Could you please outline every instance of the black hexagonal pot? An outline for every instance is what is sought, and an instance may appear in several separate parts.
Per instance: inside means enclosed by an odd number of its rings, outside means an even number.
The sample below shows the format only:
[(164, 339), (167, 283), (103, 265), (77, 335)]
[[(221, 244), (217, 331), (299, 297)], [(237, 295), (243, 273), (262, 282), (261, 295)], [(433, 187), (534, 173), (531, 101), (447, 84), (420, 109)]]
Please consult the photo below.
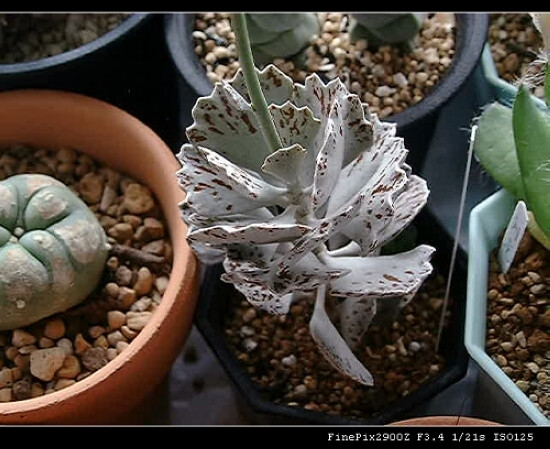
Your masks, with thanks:
[[(451, 65), (443, 77), (429, 94), (416, 104), (399, 113), (384, 119), (397, 123), (397, 135), (404, 137), (409, 151), (408, 162), (417, 172), (421, 167), (432, 136), (439, 111), (459, 92), (478, 64), (487, 38), (488, 26), (488, 15), (479, 13), (456, 13), (457, 27), (455, 53)], [(194, 14), (172, 14), (166, 16), (165, 36), (172, 60), (179, 73), (180, 133), (183, 137), (185, 129), (192, 123), (191, 110), (197, 98), (211, 94), (212, 86), (194, 50), (192, 38)]]
[[(223, 329), (223, 321), (231, 302), (230, 298), (234, 292), (233, 287), (220, 281), (220, 274), (224, 271), (220, 265), (207, 268), (203, 279), (198, 306), (195, 317), (195, 323), (232, 382), (243, 414), (252, 424), (286, 424), (354, 425), (358, 424), (379, 425), (419, 415), (424, 410), (437, 408), (444, 414), (467, 413), (460, 404), (464, 402), (463, 389), (459, 386), (452, 395), (445, 395), (446, 391), (465, 377), (469, 359), (463, 341), (464, 330), (466, 289), (466, 270), (467, 262), (465, 252), (459, 251), (453, 277), (452, 302), (450, 306), (451, 319), (443, 334), (440, 349), (446, 360), (445, 366), (437, 376), (406, 397), (390, 402), (374, 415), (362, 421), (275, 403), (268, 399), (268, 394), (253, 382), (226, 342)], [(445, 275), (448, 270), (453, 241), (430, 211), (426, 209), (416, 218), (415, 223), (419, 231), (419, 242), (431, 244), (437, 249), (432, 261), (439, 272)]]
[(164, 14), (135, 13), (113, 29), (96, 39), (72, 50), (39, 60), (12, 64), (0, 64), (0, 91), (24, 88), (43, 88), (75, 92), (100, 99), (127, 111), (151, 127), (173, 148), (180, 144), (178, 121), (177, 88), (177, 76), (170, 59), (164, 37)]

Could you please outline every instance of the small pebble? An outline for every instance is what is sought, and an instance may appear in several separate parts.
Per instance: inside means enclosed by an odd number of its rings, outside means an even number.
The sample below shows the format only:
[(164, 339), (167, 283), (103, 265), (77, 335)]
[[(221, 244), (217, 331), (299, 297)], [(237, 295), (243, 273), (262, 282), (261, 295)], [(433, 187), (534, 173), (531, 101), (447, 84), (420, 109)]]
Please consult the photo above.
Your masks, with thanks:
[(154, 206), (154, 201), (149, 190), (145, 187), (137, 183), (133, 183), (128, 186), (124, 195), (123, 204), (131, 214), (143, 214), (149, 212)]
[(117, 285), (118, 283), (118, 286), (129, 286), (132, 282), (132, 278), (133, 274), (131, 269), (130, 269), (124, 265), (122, 265), (117, 268), (115, 275), (115, 280)]
[(117, 331), (112, 332), (107, 335), (107, 339), (110, 346), (115, 347), (118, 342), (121, 341), (126, 341), (126, 339), (121, 332), (117, 330)]
[(78, 186), (80, 194), (83, 200), (88, 204), (94, 204), (100, 202), (103, 191), (104, 182), (103, 177), (97, 174), (93, 173), (88, 173), (81, 179)]
[(36, 341), (36, 337), (28, 332), (21, 329), (15, 329), (13, 332), (11, 342), (16, 347), (20, 347), (34, 344)]
[(57, 377), (67, 379), (75, 379), (81, 371), (81, 368), (79, 360), (76, 356), (68, 355), (65, 359), (61, 368), (57, 372)]
[(65, 379), (63, 378), (56, 381), (54, 387), (54, 391), (58, 391), (73, 385), (77, 382), (76, 381), (72, 379)]
[(123, 312), (116, 310), (112, 310), (107, 313), (108, 324), (110, 329), (114, 330), (118, 329), (126, 323), (126, 316)]
[(2, 388), (4, 389), (0, 389), (0, 402), (8, 402), (12, 401), (12, 389), (10, 388)]
[(57, 347), (54, 348), (42, 349), (32, 352), (30, 356), (30, 370), (32, 375), (44, 381), (49, 381), (53, 379), (56, 372), (59, 368), (61, 368), (66, 357), (66, 353), (64, 349)]
[(297, 360), (295, 356), (294, 355), (290, 355), (290, 356), (285, 357), (281, 360), (282, 364), (288, 367), (291, 367), (296, 365)]
[(53, 340), (57, 340), (61, 338), (65, 335), (66, 327), (65, 329), (65, 324), (62, 319), (56, 318), (47, 322), (44, 328), (44, 336), (48, 338)]
[(153, 277), (150, 271), (147, 267), (143, 267), (138, 270), (137, 276), (137, 280), (133, 287), (133, 288), (138, 296), (142, 296), (148, 294), (151, 290), (153, 286)]
[(79, 333), (75, 338), (74, 344), (75, 352), (77, 355), (81, 355), (87, 350), (93, 346), (90, 343), (86, 341), (82, 334)]
[(118, 341), (115, 348), (118, 354), (119, 354), (125, 349), (129, 346), (129, 343), (125, 341)]
[(132, 330), (137, 331), (141, 331), (146, 325), (152, 316), (152, 312), (133, 312), (131, 311), (126, 314), (127, 318), (127, 326)]
[(94, 347), (86, 350), (82, 355), (82, 363), (87, 370), (92, 371), (96, 371), (104, 366), (108, 363), (107, 353), (105, 348), (98, 347)]

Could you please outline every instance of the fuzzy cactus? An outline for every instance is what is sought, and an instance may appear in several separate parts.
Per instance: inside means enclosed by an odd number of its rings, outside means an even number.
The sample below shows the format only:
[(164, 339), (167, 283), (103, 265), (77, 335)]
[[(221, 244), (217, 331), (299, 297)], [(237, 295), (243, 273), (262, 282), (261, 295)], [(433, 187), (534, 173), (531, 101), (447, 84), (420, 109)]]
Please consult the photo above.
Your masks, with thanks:
[[(434, 249), (424, 244), (401, 254), (380, 255), (380, 247), (397, 235), (409, 224), (426, 202), (428, 191), (425, 181), (413, 174), (405, 162), (407, 153), (403, 139), (395, 136), (395, 124), (382, 122), (364, 106), (358, 96), (351, 93), (338, 78), (325, 85), (317, 75), (307, 77), (304, 85), (297, 84), (271, 64), (257, 75), (282, 147), (272, 152), (260, 132), (261, 124), (253, 108), (241, 71), (229, 82), (216, 83), (212, 95), (198, 99), (193, 111), (194, 124), (186, 130), (189, 143), (183, 145), (178, 157), (182, 165), (177, 178), (188, 196), (181, 205), (183, 217), (188, 226), (188, 241), (204, 263), (224, 262), (223, 280), (231, 283), (254, 305), (273, 314), (286, 314), (294, 298), (307, 296), (316, 302), (310, 324), (311, 335), (325, 356), (337, 369), (364, 384), (373, 385), (372, 376), (353, 353), (374, 316), (378, 302), (399, 297), (405, 305), (432, 270), (429, 260)], [(326, 302), (339, 312), (334, 324), (328, 316)]]
[(93, 290), (101, 278), (108, 251), (105, 233), (94, 215), (82, 201), (65, 185), (49, 176), (41, 175), (17, 175), (0, 182), (0, 330), (12, 329), (30, 324), (40, 319), (65, 310), (84, 300)]
[(309, 43), (314, 35), (319, 33), (320, 27), (317, 17), (315, 13), (252, 13), (246, 15), (247, 22), (251, 45), (255, 61), (259, 64), (265, 64), (271, 62), (276, 58), (283, 58), (295, 56), (301, 52)]
[(419, 31), (426, 14), (420, 13), (393, 13), (389, 14), (373, 13), (364, 13), (362, 14), (353, 14), (351, 19), (350, 38), (353, 43), (364, 38), (371, 48), (386, 44), (404, 44), (412, 49), (412, 42)]

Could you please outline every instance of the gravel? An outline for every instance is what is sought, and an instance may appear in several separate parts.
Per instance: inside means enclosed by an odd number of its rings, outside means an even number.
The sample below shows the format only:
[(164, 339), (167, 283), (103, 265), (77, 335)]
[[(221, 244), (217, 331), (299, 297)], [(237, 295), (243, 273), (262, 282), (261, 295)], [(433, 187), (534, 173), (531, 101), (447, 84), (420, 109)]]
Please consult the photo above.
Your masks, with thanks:
[[(321, 35), (314, 37), (305, 52), (306, 63), (304, 69), (296, 66), (292, 60), (278, 59), (272, 62), (297, 82), (303, 82), (307, 74), (315, 72), (325, 79), (340, 78), (351, 91), (357, 94), (382, 118), (398, 113), (421, 100), (432, 90), (451, 65), (454, 54), (454, 27), (452, 14), (437, 14), (425, 20), (415, 42), (415, 50), (405, 54), (397, 47), (383, 46), (374, 52), (367, 50), (365, 41), (349, 42), (349, 15), (339, 13), (317, 13), (322, 27)], [(206, 70), (208, 78), (213, 82), (232, 78), (239, 67), (235, 43), (235, 37), (230, 25), (229, 14), (207, 13), (197, 15), (193, 35), (195, 51)]]
[(247, 372), (269, 400), (292, 406), (360, 419), (367, 418), (393, 400), (407, 395), (438, 374), (443, 368), (445, 361), (434, 349), (444, 290), (444, 279), (440, 276), (433, 275), (425, 283), (415, 298), (404, 309), (400, 319), (385, 327), (372, 325), (365, 338), (365, 343), (359, 356), (374, 376), (375, 387), (365, 387), (340, 374), (330, 366), (318, 350), (309, 333), (309, 321), (312, 311), (312, 303), (303, 300), (292, 305), (289, 315), (274, 316), (253, 308), (242, 296), (234, 296), (226, 316), (224, 327), (225, 336), (232, 350)]
[[(486, 348), (488, 353), (503, 370), (529, 398), (546, 416), (550, 418), (550, 324), (546, 318), (550, 309), (550, 299), (545, 295), (547, 283), (550, 282), (550, 261), (549, 252), (545, 249), (526, 232), (520, 245), (520, 249), (508, 274), (502, 274), (494, 253), (491, 257), (489, 277), (487, 335)], [(534, 294), (533, 290), (535, 286), (540, 286)]]
[(0, 14), (0, 63), (17, 63), (37, 60), (65, 52), (91, 42), (114, 28), (127, 18), (130, 14), (63, 14), (31, 13), (29, 14)]
[[(111, 169), (74, 150), (65, 148), (57, 152), (17, 145), (0, 151), (0, 180), (18, 173), (40, 173), (52, 176), (68, 185), (92, 210), (107, 233), (112, 255), (108, 258), (100, 285), (85, 301), (69, 310), (44, 319), (24, 328), (0, 332), (0, 402), (16, 401), (39, 396), (66, 388), (83, 379), (113, 360), (126, 349), (150, 320), (159, 304), (168, 283), (172, 260), (172, 250), (159, 204), (150, 190), (135, 180)], [(162, 250), (153, 255), (143, 249), (152, 242), (161, 242)], [(113, 232), (123, 224), (124, 232)]]
[(488, 37), (494, 62), (498, 73), (501, 78), (513, 84), (517, 83), (519, 79), (525, 76), (535, 84), (532, 90), (537, 97), (544, 98), (544, 88), (541, 80), (543, 65), (535, 62), (543, 45), (540, 35), (533, 24), (531, 17), (528, 13), (502, 14), (495, 13), (490, 15), (490, 24)]

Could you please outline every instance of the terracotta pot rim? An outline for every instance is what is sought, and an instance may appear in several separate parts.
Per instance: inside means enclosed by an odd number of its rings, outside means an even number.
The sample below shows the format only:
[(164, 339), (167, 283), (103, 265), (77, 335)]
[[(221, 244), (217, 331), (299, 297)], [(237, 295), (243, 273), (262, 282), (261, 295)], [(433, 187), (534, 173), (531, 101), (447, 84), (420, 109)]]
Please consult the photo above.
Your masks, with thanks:
[(393, 426), (500, 426), (501, 424), (481, 418), (461, 416), (445, 415), (440, 415), (438, 416), (426, 416), (407, 419), (394, 422), (388, 425)]
[[(64, 389), (34, 398), (0, 404), (0, 416), (7, 417), (12, 416), (19, 417), (24, 420), (23, 414), (55, 405), (80, 395), (91, 387), (106, 382), (111, 375), (120, 370), (145, 346), (149, 339), (157, 334), (161, 325), (169, 315), (175, 303), (179, 300), (188, 300), (192, 309), (196, 298), (179, 298), (190, 282), (196, 282), (196, 259), (187, 245), (173, 245), (173, 261), (168, 286), (158, 307), (147, 324), (126, 349), (106, 365), (82, 380)], [(147, 143), (147, 147), (151, 148), (152, 157), (157, 165), (153, 169), (166, 173), (175, 173), (179, 166), (178, 162), (167, 146), (150, 128), (128, 113), (101, 100), (70, 92), (41, 89), (20, 89), (0, 93), (0, 105), (18, 102), (35, 102), (46, 103), (56, 107), (71, 107), (82, 108), (99, 108), (106, 124), (116, 116), (117, 124), (123, 123), (125, 128), (121, 132), (131, 131), (136, 136)], [(185, 197), (183, 192), (174, 181), (166, 187), (171, 197), (167, 200), (157, 197), (165, 215), (171, 243), (177, 238), (185, 238), (186, 228), (182, 220), (169, 220), (169, 214), (179, 213), (178, 203)]]

